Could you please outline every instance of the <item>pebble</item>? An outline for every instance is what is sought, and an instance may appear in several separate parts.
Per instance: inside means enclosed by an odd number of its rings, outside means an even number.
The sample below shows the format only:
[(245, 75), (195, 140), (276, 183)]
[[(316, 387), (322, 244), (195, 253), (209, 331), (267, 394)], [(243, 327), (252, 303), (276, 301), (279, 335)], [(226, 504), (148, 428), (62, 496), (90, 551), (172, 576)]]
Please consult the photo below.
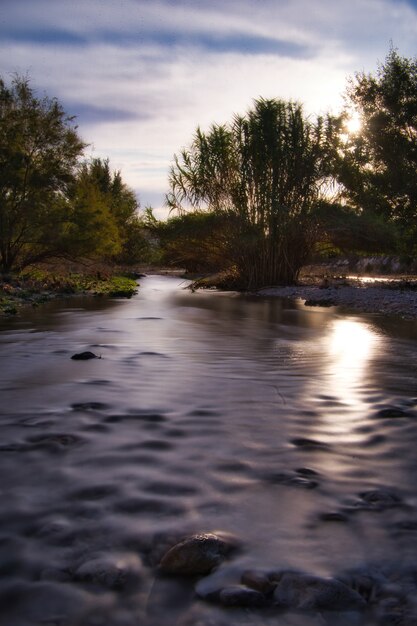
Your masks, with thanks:
[(299, 610), (351, 611), (365, 608), (366, 603), (359, 593), (350, 588), (343, 583), (335, 579), (326, 579), (301, 573), (295, 573), (287, 572), (280, 579), (274, 592), (274, 600), (276, 605), (283, 608), (289, 608)]
[(242, 584), (255, 590), (263, 593), (267, 594), (274, 590), (277, 584), (273, 582), (269, 579), (267, 572), (260, 570), (255, 570), (246, 570), (242, 575), (241, 580)]
[(402, 501), (400, 497), (395, 493), (391, 491), (383, 489), (376, 489), (360, 493), (359, 496), (363, 503), (366, 503), (369, 507), (380, 510), (380, 509), (384, 509), (402, 505)]
[(77, 353), (71, 356), (72, 361), (73, 360), (88, 360), (92, 359), (99, 358), (96, 354), (90, 351), (84, 351), (86, 352)]
[(263, 593), (242, 585), (232, 585), (221, 590), (219, 597), (219, 601), (223, 606), (232, 607), (263, 607), (266, 603), (266, 599)]
[(400, 315), (412, 319), (417, 319), (417, 296), (415, 291), (399, 289), (391, 286), (362, 286), (340, 285), (326, 289), (320, 289), (320, 287), (299, 285), (301, 286), (287, 286), (266, 288), (256, 292), (260, 295), (299, 299), (314, 302), (314, 306), (329, 306), (329, 304), (348, 307), (367, 312)]
[(194, 575), (208, 574), (224, 560), (228, 554), (236, 545), (234, 541), (212, 533), (191, 535), (168, 550), (161, 560), (159, 566), (160, 572), (165, 574)]
[(120, 590), (138, 583), (141, 571), (141, 563), (139, 558), (135, 555), (123, 555), (113, 556), (99, 555), (86, 561), (77, 568), (74, 574), (74, 579), (79, 581), (90, 582), (97, 584), (108, 589), (116, 590)]

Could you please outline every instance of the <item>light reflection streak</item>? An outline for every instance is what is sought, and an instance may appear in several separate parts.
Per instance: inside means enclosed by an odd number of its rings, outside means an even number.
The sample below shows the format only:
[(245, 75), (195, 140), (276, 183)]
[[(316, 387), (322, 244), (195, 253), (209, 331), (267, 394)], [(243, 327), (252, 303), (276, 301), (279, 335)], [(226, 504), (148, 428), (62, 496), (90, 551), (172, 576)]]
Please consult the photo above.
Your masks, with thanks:
[(363, 404), (360, 397), (360, 389), (364, 381), (367, 367), (379, 340), (378, 335), (365, 323), (358, 320), (348, 319), (334, 320), (331, 327), (330, 334), (327, 338), (329, 365), (329, 371), (331, 382), (331, 395), (337, 397), (340, 402), (358, 408)]

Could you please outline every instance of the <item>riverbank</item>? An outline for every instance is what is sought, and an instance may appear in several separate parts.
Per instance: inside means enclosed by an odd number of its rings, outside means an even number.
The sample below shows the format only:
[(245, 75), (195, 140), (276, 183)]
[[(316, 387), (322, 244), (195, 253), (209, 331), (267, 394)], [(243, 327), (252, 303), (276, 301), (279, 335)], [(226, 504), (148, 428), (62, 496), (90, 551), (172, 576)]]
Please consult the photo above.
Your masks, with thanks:
[(122, 297), (129, 298), (137, 291), (137, 280), (133, 277), (101, 271), (89, 272), (67, 272), (41, 269), (36, 269), (22, 273), (0, 278), (0, 315), (16, 315), (22, 307), (30, 306), (35, 307), (54, 298), (71, 295), (90, 294), (96, 296)]
[(324, 279), (319, 282), (310, 281), (296, 286), (278, 286), (265, 288), (256, 292), (261, 296), (271, 296), (302, 300), (306, 306), (319, 306), (323, 307), (338, 306), (348, 309), (352, 309), (362, 312), (398, 315), (408, 319), (417, 319), (417, 277), (402, 278), (398, 277), (374, 277), (376, 278), (354, 276), (345, 278)]

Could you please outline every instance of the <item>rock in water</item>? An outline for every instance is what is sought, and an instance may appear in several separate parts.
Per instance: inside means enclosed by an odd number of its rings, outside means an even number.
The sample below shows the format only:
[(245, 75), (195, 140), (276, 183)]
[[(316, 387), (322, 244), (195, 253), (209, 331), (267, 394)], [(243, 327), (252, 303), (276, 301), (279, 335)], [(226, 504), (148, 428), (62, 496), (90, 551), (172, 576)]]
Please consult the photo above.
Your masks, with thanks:
[(89, 351), (79, 353), (75, 354), (71, 357), (71, 359), (76, 360), (87, 360), (96, 358), (100, 358), (97, 355)]
[(277, 585), (274, 594), (274, 601), (277, 606), (301, 610), (306, 610), (349, 611), (363, 609), (366, 603), (360, 594), (338, 580), (332, 579), (325, 579), (300, 573), (294, 573), (288, 572), (283, 574)]
[(225, 588), (220, 592), (219, 599), (221, 604), (230, 607), (263, 607), (266, 603), (266, 599), (263, 593), (245, 586), (239, 585), (234, 585)]
[(112, 590), (119, 590), (131, 586), (136, 585), (139, 580), (141, 572), (141, 564), (139, 558), (133, 555), (107, 556), (98, 556), (86, 561), (78, 567), (74, 574), (74, 580), (91, 582)]
[(161, 560), (159, 566), (160, 571), (165, 574), (173, 574), (189, 576), (207, 574), (224, 560), (234, 546), (230, 541), (215, 534), (208, 533), (206, 534), (199, 534), (190, 536), (178, 543), (168, 550)]

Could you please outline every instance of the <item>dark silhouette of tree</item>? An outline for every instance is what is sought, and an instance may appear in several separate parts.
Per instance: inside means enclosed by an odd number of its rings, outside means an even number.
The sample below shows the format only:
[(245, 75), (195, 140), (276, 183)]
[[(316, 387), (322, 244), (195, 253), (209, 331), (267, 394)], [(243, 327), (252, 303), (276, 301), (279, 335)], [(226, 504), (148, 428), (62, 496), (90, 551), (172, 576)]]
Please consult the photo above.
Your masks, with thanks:
[(337, 120), (329, 117), (312, 120), (305, 117), (301, 105), (292, 102), (259, 99), (245, 116), (237, 116), (228, 125), (213, 125), (207, 133), (198, 129), (190, 146), (176, 157), (170, 173), (170, 191), (167, 197), (167, 204), (181, 213), (188, 209), (209, 211), (234, 217), (233, 228), (229, 229), (225, 241), (225, 262), (231, 263), (240, 276), (243, 287), (252, 288), (270, 284), (287, 284), (295, 281), (302, 266), (309, 257), (316, 238), (315, 222), (312, 218), (312, 209), (321, 197), (331, 172), (331, 164), (334, 157), (334, 138), (338, 125)]
[(61, 238), (69, 217), (69, 209), (66, 199), (75, 175), (78, 160), (85, 146), (78, 134), (72, 118), (67, 115), (58, 101), (47, 97), (39, 98), (35, 95), (27, 78), (15, 77), (9, 87), (0, 77), (0, 270), (8, 271), (15, 267), (21, 267), (59, 253)]
[(344, 150), (339, 172), (340, 180), (345, 190), (345, 196), (350, 204), (360, 210), (376, 214), (398, 229), (404, 251), (411, 255), (417, 253), (417, 59), (403, 58), (392, 48), (384, 62), (375, 74), (358, 73), (350, 82), (347, 93), (349, 104), (361, 115), (362, 127), (359, 133), (348, 138)]

